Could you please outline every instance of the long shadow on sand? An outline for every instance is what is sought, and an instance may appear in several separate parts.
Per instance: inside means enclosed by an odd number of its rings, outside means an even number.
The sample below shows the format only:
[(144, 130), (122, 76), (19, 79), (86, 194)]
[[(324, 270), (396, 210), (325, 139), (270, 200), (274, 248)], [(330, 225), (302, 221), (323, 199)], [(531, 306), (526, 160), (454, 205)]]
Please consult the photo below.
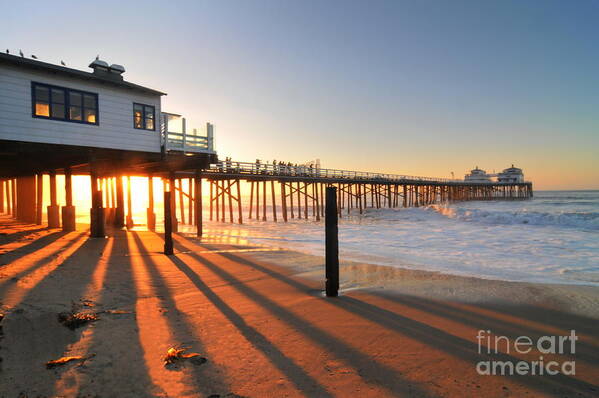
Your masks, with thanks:
[(205, 296), (214, 306), (220, 310), (223, 314), (241, 333), (255, 347), (263, 352), (278, 369), (287, 376), (292, 383), (300, 390), (304, 390), (309, 389), (310, 395), (321, 397), (332, 397), (333, 395), (327, 391), (325, 387), (320, 384), (306, 373), (302, 368), (289, 358), (256, 329), (246, 323), (244, 319), (228, 305), (209, 287), (203, 282), (199, 275), (194, 272), (185, 262), (175, 256), (168, 257), (178, 269), (185, 274), (188, 278)]
[[(0, 237), (2, 244), (12, 243), (17, 241), (29, 235), (48, 230), (48, 227), (41, 227), (35, 228), (27, 229), (10, 233), (3, 233)], [(24, 226), (30, 226), (30, 224), (21, 224)]]
[[(15, 274), (10, 274), (11, 280), (16, 281), (34, 272), (38, 269), (45, 265), (50, 263), (53, 259), (53, 257), (66, 250), (79, 242), (80, 238), (87, 232), (81, 232), (75, 236), (63, 246), (62, 246), (51, 252), (48, 252), (46, 256), (36, 261), (31, 264), (26, 268), (19, 272)], [(2, 281), (0, 284), (0, 288), (4, 288), (7, 281)]]
[[(279, 305), (276, 302), (256, 291), (214, 263), (201, 256), (192, 252), (188, 254), (201, 263), (241, 293), (266, 309), (272, 314), (318, 345), (329, 351), (355, 368), (363, 378), (382, 387), (395, 394), (410, 396), (426, 397), (433, 396), (428, 392), (402, 377), (400, 373), (389, 367), (376, 361), (370, 356), (356, 349), (350, 345), (318, 327), (297, 316)], [(186, 273), (190, 278), (196, 275), (192, 281), (198, 281), (199, 277), (194, 271), (185, 266)], [(210, 290), (207, 286), (195, 285), (206, 291)], [(179, 248), (190, 249), (184, 245), (176, 243)], [(310, 290), (303, 286), (303, 291)], [(238, 256), (231, 256), (236, 260)]]
[(67, 232), (58, 231), (56, 232), (50, 233), (44, 236), (34, 240), (27, 244), (14, 249), (8, 252), (0, 254), (0, 267), (8, 264), (17, 260), (42, 248), (46, 246), (59, 239), (67, 234)]
[[(163, 314), (168, 324), (168, 326), (175, 340), (180, 343), (186, 342), (192, 340), (196, 348), (205, 353), (205, 351), (202, 347), (202, 342), (198, 339), (190, 326), (190, 322), (186, 319), (186, 315), (178, 311), (175, 301), (172, 296), (172, 293), (168, 287), (165, 280), (161, 274), (157, 269), (157, 264), (148, 256), (149, 252), (143, 243), (137, 232), (131, 232), (140, 255), (139, 258), (148, 272), (152, 286), (155, 290), (156, 297), (160, 300), (162, 307), (169, 310)], [(216, 374), (210, 376), (210, 384), (205, 382), (206, 376), (204, 371), (204, 367), (196, 367), (192, 365), (191, 369), (195, 383), (198, 392), (207, 395), (215, 394), (227, 390), (226, 383), (222, 380), (215, 380)]]
[[(439, 301), (407, 295), (390, 294), (383, 292), (370, 292), (370, 294), (379, 297), (454, 321), (473, 326), (480, 330), (490, 330), (495, 334), (505, 336), (513, 340), (522, 335), (529, 337), (535, 341), (541, 337), (553, 333), (510, 322), (504, 319), (500, 319), (469, 310), (463, 306), (457, 307)], [(543, 321), (535, 321), (546, 326), (557, 327), (555, 323), (568, 327), (562, 328), (567, 331), (574, 329), (578, 332), (590, 325), (595, 325), (595, 334), (599, 329), (599, 321), (589, 318), (556, 311), (550, 311), (555, 318), (542, 315)], [(599, 348), (579, 339), (576, 343), (576, 355), (571, 359), (580, 359), (599, 366)], [(515, 316), (519, 311), (522, 319), (531, 320), (538, 317), (534, 313), (544, 312), (549, 310), (530, 306), (513, 306), (508, 309), (495, 306), (493, 311), (499, 314)], [(562, 318), (569, 317), (569, 321), (564, 322)], [(489, 309), (488, 305), (479, 306)]]
[[(105, 239), (88, 239), (59, 265), (47, 274), (24, 294), (16, 306), (27, 309), (23, 316), (31, 323), (39, 322), (44, 325), (46, 322), (56, 320), (56, 327), (60, 328), (57, 317), (58, 313), (53, 313), (44, 306), (40, 308), (40, 304), (51, 298), (51, 306), (63, 304), (66, 309), (70, 308), (73, 301), (78, 299), (91, 276), (96, 265), (94, 261), (89, 261), (88, 253), (97, 251), (101, 252), (107, 244)], [(35, 370), (48, 361), (62, 356), (68, 345), (78, 340), (81, 330), (61, 332), (61, 343), (53, 345), (40, 343), (50, 338), (49, 331), (40, 331), (38, 327), (33, 329), (38, 333), (46, 333), (46, 336), (30, 336), (37, 345), (32, 347), (21, 347), (25, 350), (19, 353), (18, 360), (22, 362), (18, 365), (24, 370), (19, 374), (24, 378), (12, 381), (22, 386), (29, 386), (29, 374), (37, 374)], [(44, 380), (35, 380), (48, 390), (47, 395), (53, 395), (55, 377), (54, 373), (50, 371), (44, 374)], [(27, 371), (27, 367), (32, 367), (31, 371)], [(11, 336), (6, 337), (16, 338)]]
[[(510, 355), (500, 354), (486, 357), (478, 354), (478, 347), (475, 343), (455, 336), (433, 327), (371, 304), (349, 296), (342, 296), (335, 299), (327, 300), (327, 302), (402, 334), (432, 346), (449, 354), (471, 362), (473, 366), (480, 361), (486, 360), (505, 361), (516, 363), (521, 360)], [(510, 376), (510, 378), (541, 392), (559, 393), (565, 395), (591, 394), (598, 390), (598, 386), (561, 374), (553, 376)], [(252, 267), (265, 273), (302, 291), (310, 289), (307, 285), (271, 269), (230, 253), (221, 253), (220, 255), (233, 261)], [(408, 301), (398, 297), (393, 298), (404, 305), (416, 307), (413, 300)], [(441, 311), (436, 311), (435, 315), (451, 318), (451, 315)], [(472, 322), (467, 323), (472, 326)]]
[[(131, 333), (138, 329), (136, 315), (113, 315), (114, 319), (106, 319), (110, 315), (102, 315), (99, 321), (95, 323), (94, 330), (89, 345), (88, 352), (97, 355), (90, 366), (105, 367), (106, 371), (100, 369), (98, 378), (88, 385), (83, 386), (83, 390), (91, 389), (90, 396), (103, 395), (110, 396), (111, 384), (122, 386), (131, 385), (131, 391), (127, 392), (128, 396), (153, 396), (154, 386), (145, 363), (143, 349), (138, 333)], [(116, 230), (111, 231), (114, 242), (107, 263), (101, 290), (98, 294), (97, 299), (104, 309), (119, 309), (130, 307), (134, 309), (137, 298), (131, 261), (129, 256), (130, 250), (126, 231)], [(116, 344), (118, 342), (126, 342), (126, 345)], [(118, 296), (108, 294), (117, 292)], [(123, 333), (130, 333), (124, 338)]]

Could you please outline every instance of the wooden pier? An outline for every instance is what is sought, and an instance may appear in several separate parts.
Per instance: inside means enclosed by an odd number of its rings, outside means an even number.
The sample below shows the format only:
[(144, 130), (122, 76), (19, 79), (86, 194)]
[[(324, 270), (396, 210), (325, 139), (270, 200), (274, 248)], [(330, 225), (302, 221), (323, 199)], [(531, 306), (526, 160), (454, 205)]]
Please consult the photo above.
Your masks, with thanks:
[[(353, 213), (362, 214), (370, 209), (418, 207), (455, 201), (484, 200), (515, 200), (532, 198), (532, 182), (514, 183), (484, 182), (474, 183), (461, 180), (316, 168), (226, 161), (212, 164), (209, 168), (175, 172), (158, 169), (154, 171), (124, 170), (115, 175), (114, 171), (90, 169), (92, 203), (90, 213), (92, 236), (104, 236), (106, 224), (119, 228), (139, 226), (141, 220), (133, 220), (130, 176), (143, 176), (148, 178), (148, 205), (145, 223), (149, 230), (155, 230), (157, 217), (155, 207), (153, 178), (162, 178), (165, 191), (171, 192), (169, 210), (161, 213), (171, 213), (170, 228), (177, 233), (179, 223), (197, 226), (198, 235), (202, 234), (204, 209), (208, 214), (209, 220), (241, 224), (246, 220), (282, 222), (297, 219), (320, 221), (325, 216), (326, 187), (337, 187), (337, 212), (341, 218)], [(31, 222), (41, 223), (42, 173), (32, 178), (24, 177), (0, 180), (0, 211), (28, 221), (18, 215), (17, 196), (31, 199), (25, 207), (36, 210), (28, 213)], [(46, 208), (49, 227), (61, 227), (67, 231), (74, 230), (74, 208), (72, 204), (72, 171), (70, 167), (49, 172), (50, 190), (50, 206)], [(62, 208), (62, 221), (59, 216), (59, 207), (56, 200), (56, 176), (64, 173), (66, 206)], [(202, 192), (203, 180), (209, 187), (208, 192)], [(18, 195), (18, 186), (22, 187), (23, 193)], [(129, 182), (125, 191), (125, 181)]]

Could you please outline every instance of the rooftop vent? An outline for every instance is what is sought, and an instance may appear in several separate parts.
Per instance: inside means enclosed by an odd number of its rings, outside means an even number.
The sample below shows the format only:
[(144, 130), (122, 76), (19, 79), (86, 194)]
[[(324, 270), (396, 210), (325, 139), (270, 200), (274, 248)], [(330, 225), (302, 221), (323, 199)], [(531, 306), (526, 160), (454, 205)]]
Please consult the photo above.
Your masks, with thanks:
[(125, 72), (125, 68), (121, 65), (116, 64), (108, 65), (108, 63), (99, 59), (97, 59), (90, 63), (89, 67), (93, 69), (94, 74), (102, 77), (114, 80), (121, 81), (123, 80), (122, 74)]

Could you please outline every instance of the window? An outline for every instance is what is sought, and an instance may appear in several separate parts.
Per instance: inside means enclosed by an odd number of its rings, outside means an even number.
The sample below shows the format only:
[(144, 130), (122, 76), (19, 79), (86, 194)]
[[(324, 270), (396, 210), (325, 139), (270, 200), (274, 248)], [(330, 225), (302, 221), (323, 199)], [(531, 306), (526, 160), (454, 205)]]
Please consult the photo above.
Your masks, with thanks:
[(137, 103), (133, 103), (133, 110), (134, 128), (139, 129), (151, 130), (154, 131), (155, 129), (155, 108), (156, 107)]
[(97, 94), (39, 83), (32, 82), (32, 116), (38, 118), (42, 118), (98, 125), (98, 96)]

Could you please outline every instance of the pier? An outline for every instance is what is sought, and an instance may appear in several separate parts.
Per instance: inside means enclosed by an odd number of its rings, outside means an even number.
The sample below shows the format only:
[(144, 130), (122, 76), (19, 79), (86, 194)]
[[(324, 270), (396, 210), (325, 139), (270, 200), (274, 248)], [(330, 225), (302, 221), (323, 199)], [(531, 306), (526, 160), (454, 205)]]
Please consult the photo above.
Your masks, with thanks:
[[(153, 178), (162, 179), (165, 191), (169, 192), (172, 231), (176, 232), (179, 224), (196, 225), (198, 235), (202, 234), (204, 209), (208, 214), (209, 220), (242, 224), (246, 220), (287, 222), (291, 219), (321, 220), (325, 213), (325, 192), (327, 187), (336, 187), (338, 216), (342, 218), (353, 213), (362, 214), (370, 209), (395, 209), (424, 206), (455, 201), (482, 200), (519, 200), (533, 197), (532, 183), (470, 182), (461, 180), (295, 166), (230, 161), (216, 162), (203, 169), (174, 171), (160, 170), (160, 161), (150, 168), (156, 171), (124, 170), (119, 171), (90, 168), (92, 206), (90, 211), (92, 236), (103, 236), (107, 224), (118, 228), (139, 225), (142, 220), (133, 220), (131, 208), (133, 199), (130, 182), (125, 193), (125, 181), (130, 181), (131, 176), (143, 176), (149, 179), (147, 194), (149, 203), (145, 224), (149, 230), (155, 230), (157, 221)], [(43, 172), (32, 176), (3, 179), (0, 185), (0, 210), (22, 220), (41, 224), (43, 210), (47, 212), (47, 220), (49, 227), (61, 227), (66, 231), (74, 231), (74, 208), (72, 202), (72, 167), (48, 172), (50, 184), (50, 206), (42, 209)], [(66, 204), (60, 217), (56, 197), (57, 187), (56, 177), (60, 174), (64, 175)], [(203, 180), (209, 185), (208, 192), (202, 192)], [(245, 206), (243, 198), (247, 199), (249, 193), (249, 205)]]

